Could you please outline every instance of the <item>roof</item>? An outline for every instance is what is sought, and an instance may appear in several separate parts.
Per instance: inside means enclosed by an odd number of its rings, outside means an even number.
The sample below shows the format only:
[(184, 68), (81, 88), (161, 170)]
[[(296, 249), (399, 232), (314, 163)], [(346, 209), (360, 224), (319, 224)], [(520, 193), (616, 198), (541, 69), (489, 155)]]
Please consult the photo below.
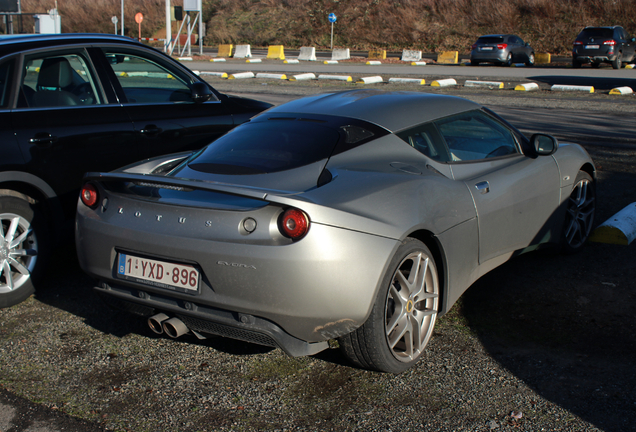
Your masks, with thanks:
[(81, 43), (92, 42), (96, 43), (103, 42), (110, 42), (127, 43), (137, 45), (141, 45), (138, 41), (129, 37), (109, 34), (89, 33), (65, 33), (61, 34), (24, 34), (0, 35), (0, 54), (5, 54), (13, 51), (38, 47), (44, 47), (52, 45), (59, 45)]
[(298, 113), (332, 115), (359, 119), (379, 125), (393, 132), (450, 115), (481, 108), (481, 105), (459, 97), (419, 92), (393, 91), (386, 91), (367, 89), (315, 95), (295, 100), (268, 110), (266, 114), (279, 113)]

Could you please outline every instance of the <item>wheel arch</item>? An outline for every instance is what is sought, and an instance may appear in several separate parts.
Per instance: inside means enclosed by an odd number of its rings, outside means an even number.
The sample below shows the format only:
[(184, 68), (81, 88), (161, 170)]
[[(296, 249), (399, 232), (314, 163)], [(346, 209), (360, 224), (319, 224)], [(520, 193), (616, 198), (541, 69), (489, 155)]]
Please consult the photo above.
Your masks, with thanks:
[(597, 179), (595, 167), (590, 163), (586, 163), (579, 169), (589, 174), (596, 183), (596, 181)]

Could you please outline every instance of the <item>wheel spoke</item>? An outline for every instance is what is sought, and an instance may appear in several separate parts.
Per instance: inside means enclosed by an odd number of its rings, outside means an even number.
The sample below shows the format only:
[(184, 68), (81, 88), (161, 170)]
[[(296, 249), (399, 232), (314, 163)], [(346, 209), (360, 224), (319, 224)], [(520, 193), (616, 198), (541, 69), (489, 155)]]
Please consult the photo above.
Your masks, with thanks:
[(2, 267), (2, 271), (4, 274), (6, 282), (6, 286), (7, 286), (9, 290), (12, 290), (14, 286), (13, 283), (12, 274), (10, 266), (8, 260), (4, 260), (3, 263)]
[(13, 218), (12, 217), (11, 222), (9, 228), (5, 235), (5, 241), (8, 243), (12, 243), (16, 232), (19, 225), (20, 218), (17, 216)]
[(11, 257), (9, 257), (7, 261), (12, 266), (20, 273), (25, 276), (29, 276), (30, 274), (29, 270), (23, 264), (16, 260)]
[(31, 249), (14, 249), (9, 252), (10, 257), (11, 256), (37, 256), (37, 250)]
[(386, 326), (387, 330), (387, 337), (391, 334), (396, 327), (400, 321), (404, 319), (406, 312), (406, 305), (407, 299), (402, 298), (401, 292), (397, 290), (393, 283), (390, 289), (390, 297), (394, 302), (394, 309), (393, 314), (390, 318)]
[(9, 248), (15, 248), (19, 245), (32, 233), (32, 229), (30, 228), (26, 230), (16, 238), (11, 241), (10, 240)]
[(402, 338), (408, 329), (408, 319), (406, 314), (402, 314), (397, 320), (396, 325), (394, 329), (391, 333), (387, 333), (387, 337), (389, 342), (389, 346), (393, 349), (396, 345)]

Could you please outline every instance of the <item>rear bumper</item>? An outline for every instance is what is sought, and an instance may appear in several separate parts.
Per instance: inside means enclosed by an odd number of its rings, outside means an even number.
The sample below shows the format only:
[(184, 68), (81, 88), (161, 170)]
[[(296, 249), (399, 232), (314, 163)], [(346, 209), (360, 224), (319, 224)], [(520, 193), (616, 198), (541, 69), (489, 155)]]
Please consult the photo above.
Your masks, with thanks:
[(506, 62), (507, 52), (499, 50), (489, 51), (481, 51), (483, 52), (472, 50), (470, 56), (471, 61), (496, 62)]

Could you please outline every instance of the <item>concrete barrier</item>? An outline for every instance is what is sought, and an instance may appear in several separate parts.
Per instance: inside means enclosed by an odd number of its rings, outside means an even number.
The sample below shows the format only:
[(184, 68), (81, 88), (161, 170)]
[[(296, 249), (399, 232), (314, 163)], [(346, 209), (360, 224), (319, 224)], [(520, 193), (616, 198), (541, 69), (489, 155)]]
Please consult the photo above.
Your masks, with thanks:
[(608, 93), (611, 95), (628, 95), (633, 93), (633, 89), (630, 87), (624, 86), (626, 87), (620, 87), (614, 88)]
[(336, 60), (328, 60), (324, 61), (324, 64), (328, 65), (337, 64), (338, 64), (338, 61)]
[(288, 64), (298, 64), (301, 62), (297, 59), (288, 59), (283, 62), (283, 63)]
[(250, 45), (237, 45), (235, 51), (234, 58), (250, 58), (252, 57)]
[(554, 85), (551, 87), (551, 91), (581, 91), (590, 93), (594, 93), (594, 88), (593, 86), (589, 86), (567, 85)]
[(636, 237), (636, 203), (632, 203), (613, 216), (594, 230), (588, 240), (595, 242), (625, 245), (629, 245)]
[(401, 60), (407, 62), (417, 62), (421, 60), (422, 58), (422, 51), (412, 50), (403, 50)]
[(371, 84), (382, 83), (383, 81), (382, 77), (380, 76), (373, 76), (369, 77), (363, 77), (359, 78), (356, 82), (358, 84)]
[(345, 60), (350, 59), (350, 52), (349, 48), (345, 48), (347, 49), (333, 49), (332, 54), (332, 60)]
[(494, 89), (492, 88), (503, 89), (504, 87), (504, 83), (502, 82), (477, 81), (467, 80), (464, 84), (465, 87), (476, 87), (487, 88)]
[(450, 51), (448, 52), (443, 52), (439, 54), (438, 53), (437, 62), (441, 64), (457, 64), (458, 62), (458, 51)]
[(248, 59), (247, 58), (246, 63), (262, 63), (262, 59), (258, 58), (260, 59)]
[(228, 74), (224, 72), (213, 72), (203, 71), (199, 73), (201, 74), (200, 75), (217, 77), (220, 78), (228, 78)]
[(419, 61), (417, 62), (412, 62), (411, 65), (416, 66), (423, 66), (427, 64), (425, 61)]
[(383, 63), (380, 61), (367, 61), (366, 64), (369, 65), (380, 65)]
[(178, 60), (181, 61), (193, 61), (193, 58), (191, 57), (178, 57)]
[(386, 59), (386, 50), (369, 50), (368, 53), (368, 59), (377, 59), (382, 60)]
[(397, 83), (399, 84), (404, 83), (408, 83), (420, 85), (425, 85), (425, 79), (409, 78), (389, 78), (389, 83)]
[(316, 79), (316, 77), (314, 73), (305, 73), (301, 74), (295, 75), (289, 78), (289, 81), (293, 81), (310, 80)]
[(524, 83), (516, 86), (514, 90), (519, 91), (530, 91), (539, 90), (539, 85), (536, 83)]
[(300, 60), (307, 61), (317, 61), (315, 51), (315, 47), (301, 47), (298, 59)]
[(224, 58), (214, 58), (210, 59), (210, 62), (224, 62), (227, 60)]
[(234, 48), (233, 44), (220, 44), (218, 48), (217, 56), (220, 57), (232, 57), (233, 48)]
[(232, 74), (227, 78), (230, 79), (239, 79), (254, 78), (255, 76), (253, 72), (242, 72), (240, 73), (236, 73)]
[(337, 80), (341, 81), (352, 82), (352, 78), (351, 76), (331, 75), (319, 75), (318, 78), (320, 80)]
[(287, 78), (285, 74), (262, 73), (257, 73), (255, 77), (257, 78), (272, 79), (286, 80)]
[(284, 46), (282, 45), (272, 45), (268, 47), (268, 53), (266, 58), (269, 59), (279, 60), (283, 60), (285, 59), (284, 52)]
[(634, 64), (629, 64), (624, 67), (627, 69), (632, 69), (636, 68), (636, 65)]
[(436, 80), (431, 83), (431, 86), (436, 87), (442, 87), (458, 85), (455, 79), (450, 78), (448, 79), (444, 79)]
[(551, 63), (551, 54), (547, 53), (535, 53), (535, 64), (546, 64)]

